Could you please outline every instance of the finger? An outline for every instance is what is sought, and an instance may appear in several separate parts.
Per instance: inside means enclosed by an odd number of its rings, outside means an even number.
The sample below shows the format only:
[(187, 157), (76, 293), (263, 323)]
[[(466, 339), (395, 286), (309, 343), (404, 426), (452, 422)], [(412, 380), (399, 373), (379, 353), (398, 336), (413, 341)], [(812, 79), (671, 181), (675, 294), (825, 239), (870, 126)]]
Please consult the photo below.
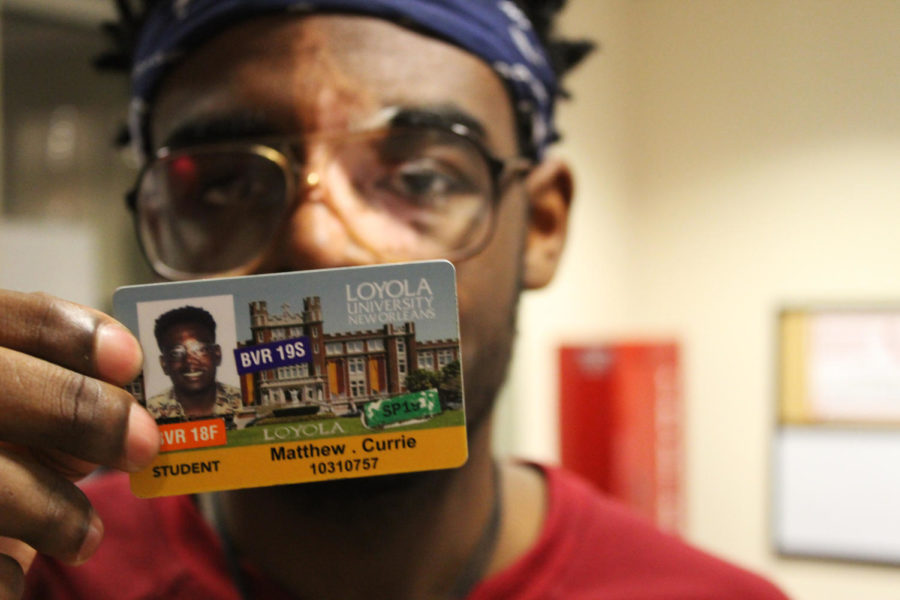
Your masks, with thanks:
[(159, 436), (155, 421), (124, 389), (18, 352), (0, 348), (0, 415), (0, 440), (33, 448), (57, 449), (84, 460), (131, 471), (137, 470), (150, 463), (158, 451)]
[(36, 555), (36, 551), (22, 541), (6, 537), (0, 537), (0, 555), (4, 555), (13, 558), (20, 566), (22, 571), (27, 573)]
[(102, 523), (93, 510), (86, 496), (77, 486), (60, 475), (8, 450), (0, 450), (0, 535), (22, 541), (39, 552), (73, 563), (82, 562), (94, 553), (103, 535)]
[(67, 453), (54, 449), (39, 449), (16, 446), (10, 447), (19, 454), (28, 457), (42, 465), (62, 475), (71, 481), (75, 482), (80, 480), (97, 470), (99, 464), (77, 458)]
[(110, 317), (98, 311), (40, 293), (30, 294), (0, 290), (0, 347), (5, 347), (40, 358), (74, 371), (122, 385), (132, 380), (140, 371), (142, 355), (139, 343), (126, 328)]
[(19, 600), (24, 592), (24, 571), (18, 562), (14, 558), (0, 553), (0, 600)]

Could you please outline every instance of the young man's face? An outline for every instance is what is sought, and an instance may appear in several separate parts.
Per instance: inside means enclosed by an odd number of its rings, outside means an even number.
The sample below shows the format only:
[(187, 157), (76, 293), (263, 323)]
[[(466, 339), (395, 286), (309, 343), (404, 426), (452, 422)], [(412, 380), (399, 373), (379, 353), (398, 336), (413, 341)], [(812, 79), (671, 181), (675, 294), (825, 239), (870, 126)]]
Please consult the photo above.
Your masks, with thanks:
[[(355, 127), (390, 107), (460, 112), (483, 129), (483, 144), (495, 157), (515, 157), (518, 145), (509, 97), (498, 77), (479, 59), (455, 47), (374, 18), (324, 15), (299, 18), (259, 18), (228, 29), (192, 53), (165, 79), (152, 109), (151, 132), (156, 148), (173, 143), (186, 130), (194, 131), (192, 142), (203, 142), (200, 124), (226, 121), (234, 136), (260, 134), (312, 134)], [(544, 215), (535, 226), (524, 182), (517, 180), (506, 186), (494, 212), (496, 227), (486, 246), (478, 254), (457, 262), (466, 401), (470, 427), (480, 425), (504, 376), (513, 337), (517, 297), (524, 284), (539, 286), (547, 278), (530, 274), (526, 250), (532, 239), (565, 227), (552, 223), (558, 214)], [(277, 231), (270, 232), (273, 242), (256, 270), (270, 272), (370, 264), (382, 260), (347, 227), (346, 217), (338, 217), (333, 206), (341, 204), (344, 190), (327, 188), (319, 192), (332, 195), (328, 202), (307, 191)], [(363, 232), (365, 237), (380, 235), (378, 229)], [(303, 148), (313, 159), (317, 148)], [(255, 130), (243, 131), (248, 122)], [(227, 230), (222, 235), (241, 235)], [(561, 203), (567, 207), (567, 193)]]
[(221, 352), (211, 332), (204, 326), (192, 323), (178, 323), (170, 327), (163, 335), (160, 360), (163, 371), (169, 376), (176, 392), (192, 394), (208, 391), (214, 387), (217, 368), (221, 361)]

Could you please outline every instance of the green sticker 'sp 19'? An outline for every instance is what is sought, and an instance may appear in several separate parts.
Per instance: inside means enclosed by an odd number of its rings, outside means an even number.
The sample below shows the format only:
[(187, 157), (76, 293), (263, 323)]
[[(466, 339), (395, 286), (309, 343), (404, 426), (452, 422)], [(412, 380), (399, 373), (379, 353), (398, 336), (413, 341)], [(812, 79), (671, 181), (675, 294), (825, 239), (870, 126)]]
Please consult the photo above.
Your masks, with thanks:
[(363, 410), (363, 423), (370, 428), (381, 428), (402, 423), (423, 422), (441, 413), (441, 408), (438, 390), (434, 389), (429, 389), (418, 392), (405, 394), (368, 403)]

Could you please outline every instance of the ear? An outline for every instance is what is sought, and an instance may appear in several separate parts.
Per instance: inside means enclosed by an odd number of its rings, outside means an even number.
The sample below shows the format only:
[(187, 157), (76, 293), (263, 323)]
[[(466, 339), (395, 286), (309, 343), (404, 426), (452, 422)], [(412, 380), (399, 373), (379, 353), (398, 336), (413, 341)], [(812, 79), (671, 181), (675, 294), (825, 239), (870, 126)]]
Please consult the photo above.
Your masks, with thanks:
[(216, 344), (213, 351), (214, 359), (214, 363), (216, 367), (220, 366), (222, 358), (221, 348), (219, 344)]
[(159, 355), (159, 359), (162, 370), (167, 376), (170, 375), (168, 368), (168, 364), (163, 355)]
[(525, 180), (526, 191), (529, 199), (529, 210), (524, 255), (523, 284), (526, 289), (536, 289), (547, 285), (551, 280), (557, 268), (563, 249), (567, 233), (568, 216), (573, 196), (574, 186), (571, 172), (567, 164), (557, 159), (547, 159), (531, 170)]

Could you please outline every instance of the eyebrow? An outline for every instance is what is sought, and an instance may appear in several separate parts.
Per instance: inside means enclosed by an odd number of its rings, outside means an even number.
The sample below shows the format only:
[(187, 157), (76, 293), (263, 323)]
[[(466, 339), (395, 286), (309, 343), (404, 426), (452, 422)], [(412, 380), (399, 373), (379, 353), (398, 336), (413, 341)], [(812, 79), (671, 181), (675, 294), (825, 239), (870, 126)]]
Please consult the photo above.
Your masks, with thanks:
[[(162, 147), (178, 148), (201, 144), (232, 141), (238, 139), (256, 138), (283, 134), (284, 130), (258, 111), (239, 111), (189, 121), (175, 128), (165, 139)], [(462, 125), (481, 141), (485, 143), (487, 136), (483, 122), (455, 105), (449, 104), (423, 106), (393, 106), (390, 118), (384, 123), (388, 126), (431, 126), (449, 129), (456, 125)]]
[(258, 111), (242, 111), (231, 113), (211, 116), (186, 122), (173, 130), (164, 140), (163, 147), (182, 147), (200, 144), (220, 142), (252, 137), (259, 137), (278, 134), (282, 129)]
[(426, 125), (441, 127), (448, 129), (455, 125), (463, 125), (482, 142), (486, 141), (486, 129), (483, 123), (469, 113), (451, 104), (422, 107), (399, 106), (388, 123), (393, 126)]

